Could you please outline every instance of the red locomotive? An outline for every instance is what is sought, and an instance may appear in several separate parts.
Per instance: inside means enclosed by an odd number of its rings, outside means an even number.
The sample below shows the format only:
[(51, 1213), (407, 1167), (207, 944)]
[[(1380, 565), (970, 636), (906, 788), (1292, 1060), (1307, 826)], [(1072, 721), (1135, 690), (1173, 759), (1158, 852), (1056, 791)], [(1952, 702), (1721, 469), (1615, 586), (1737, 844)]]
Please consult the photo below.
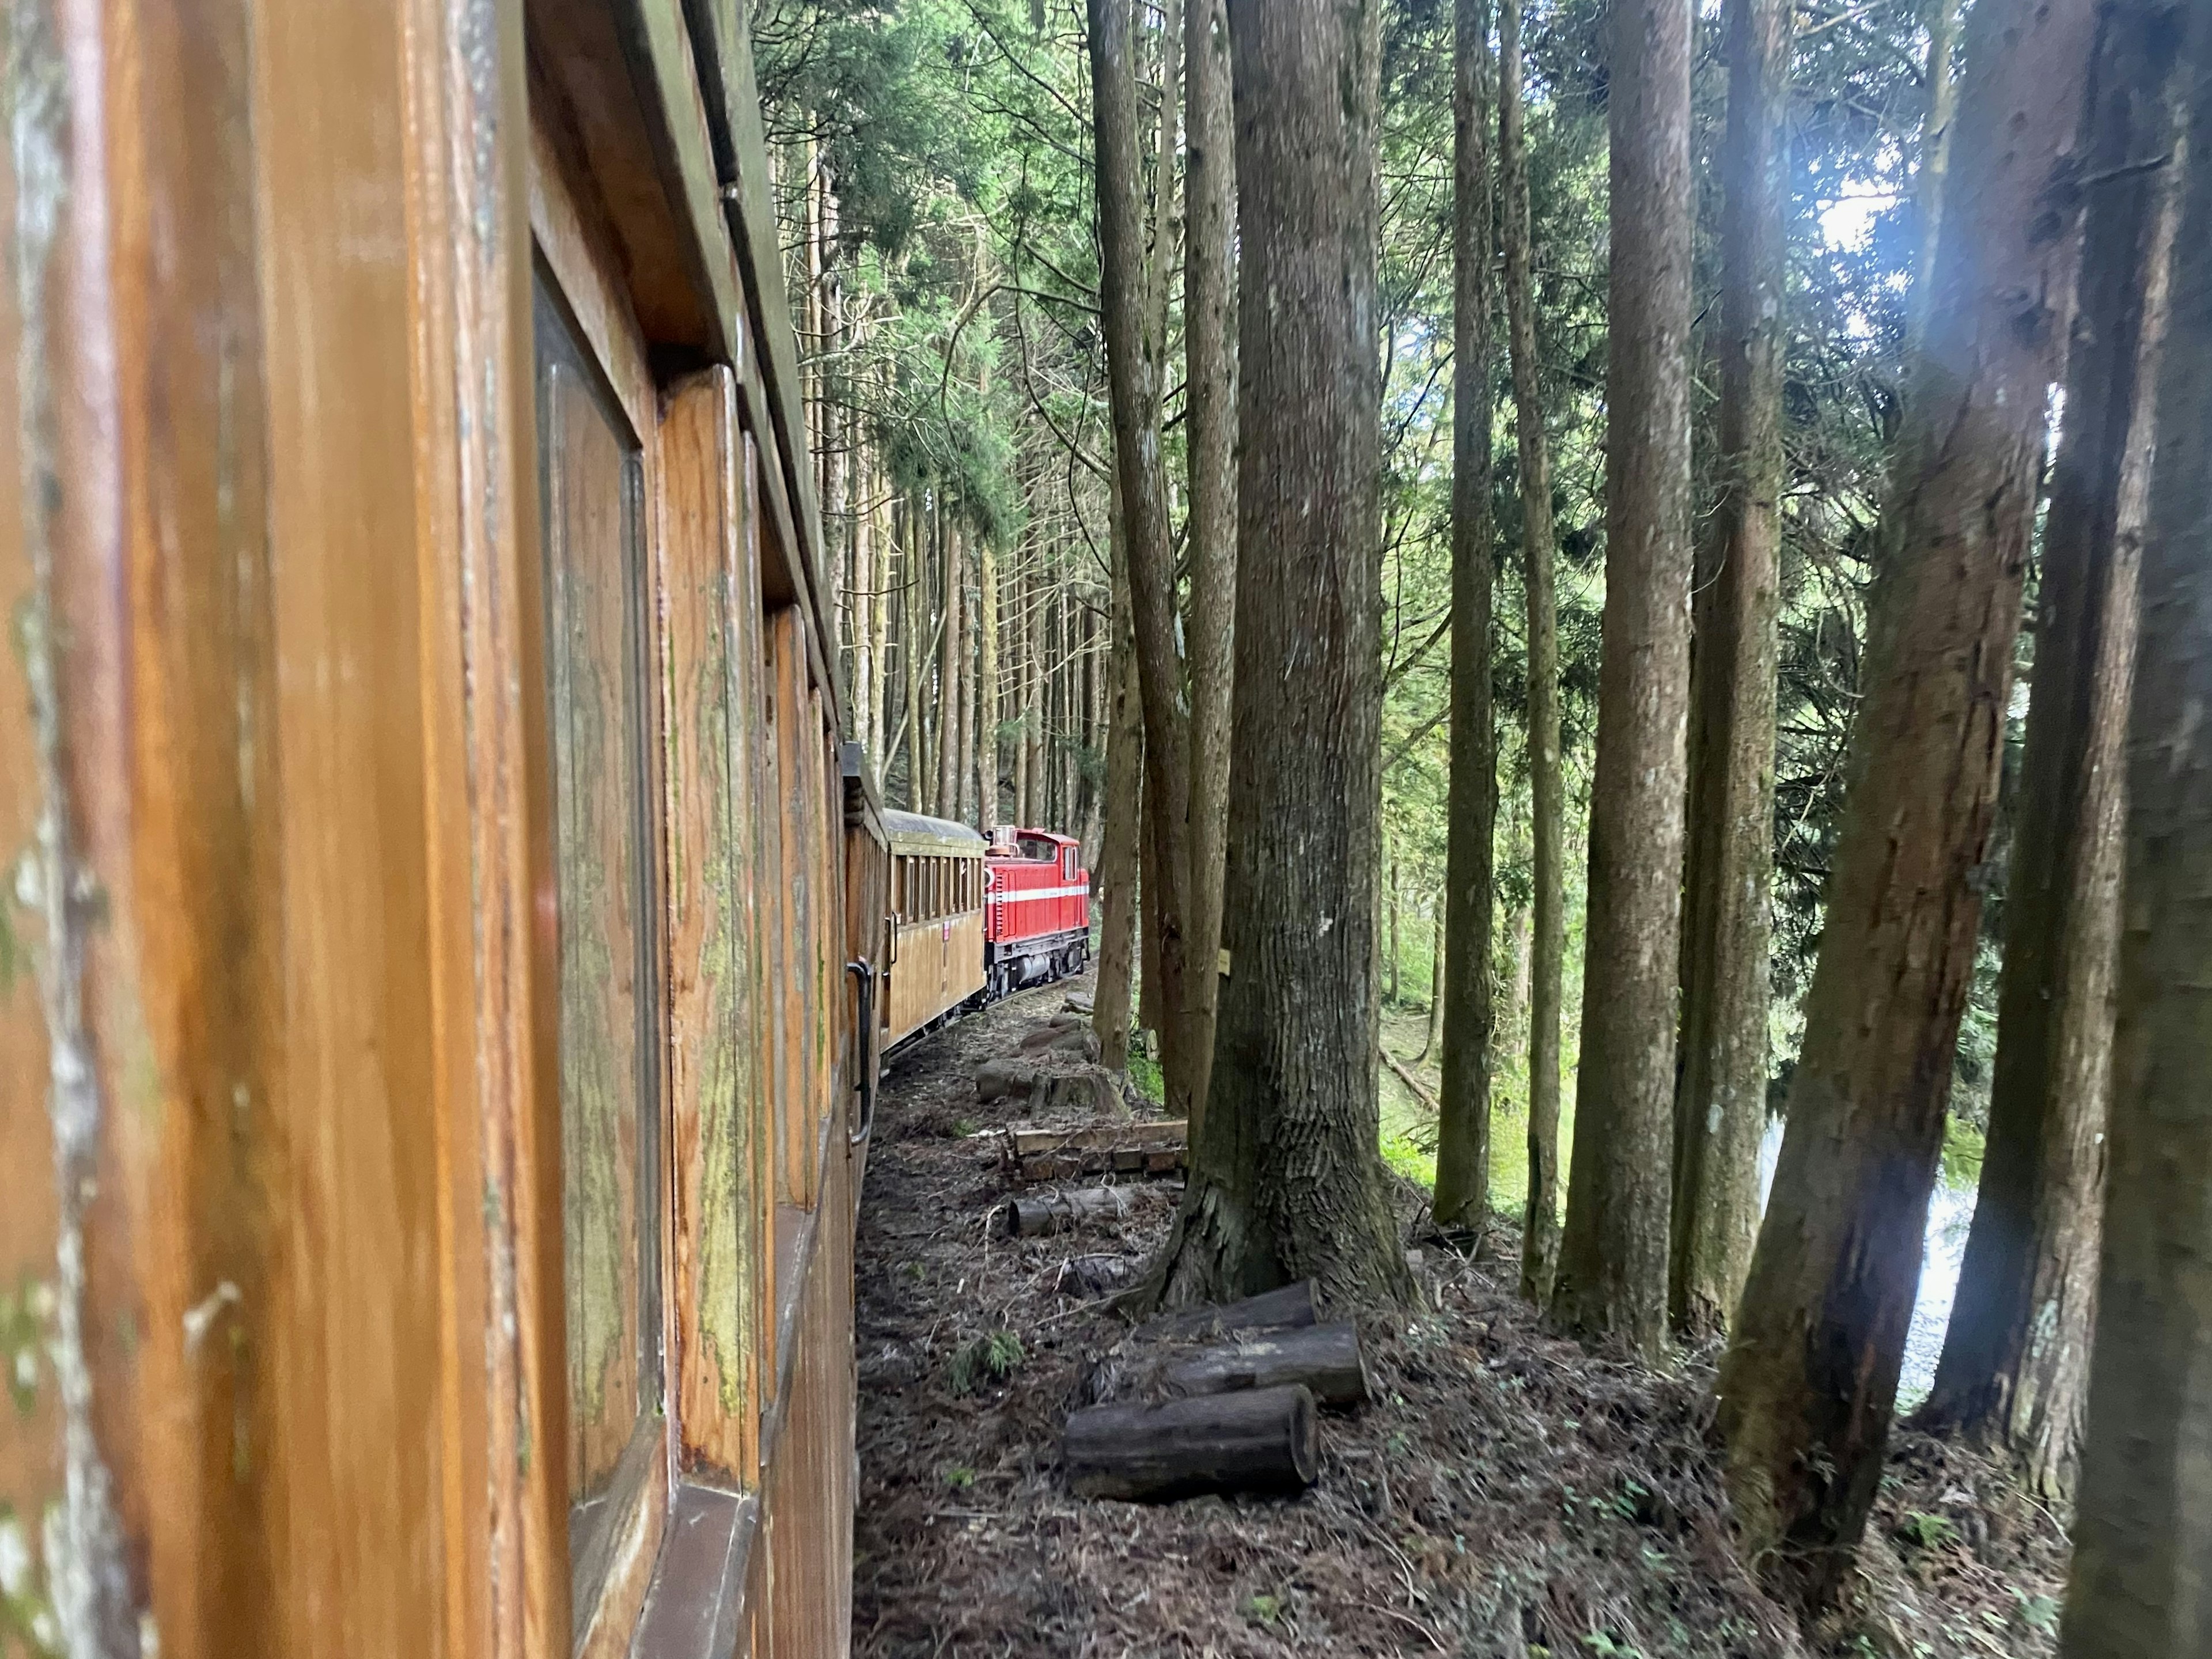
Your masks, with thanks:
[(985, 918), (983, 961), (988, 994), (994, 998), (1028, 983), (1079, 972), (1087, 957), (1090, 924), (1088, 872), (1080, 866), (1079, 842), (1069, 837), (1042, 830), (1006, 828), (995, 832), (987, 853), (984, 876)]
[(962, 823), (909, 813), (889, 811), (883, 814), (892, 864), (884, 982), (878, 1005), (884, 1053), (1012, 990), (1079, 972), (1088, 957), (1089, 890), (1077, 841), (1049, 831), (1008, 827), (996, 830), (988, 840)]

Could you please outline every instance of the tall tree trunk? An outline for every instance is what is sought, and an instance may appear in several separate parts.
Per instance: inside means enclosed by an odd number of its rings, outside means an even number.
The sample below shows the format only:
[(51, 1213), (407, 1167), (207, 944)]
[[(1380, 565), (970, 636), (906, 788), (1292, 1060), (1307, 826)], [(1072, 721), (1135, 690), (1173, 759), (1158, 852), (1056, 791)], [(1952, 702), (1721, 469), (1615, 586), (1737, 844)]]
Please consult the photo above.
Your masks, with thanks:
[(1046, 783), (1045, 705), (1047, 661), (1043, 638), (1042, 589), (1051, 574), (1042, 568), (1043, 561), (1041, 550), (1038, 568), (1025, 575), (1023, 629), (1029, 664), (1025, 694), (1023, 768), (1024, 774), (1021, 823), (1029, 827), (1044, 827), (1044, 796)]
[(1000, 637), (999, 574), (995, 549), (987, 538), (978, 543), (979, 645), (976, 750), (979, 776), (977, 827), (987, 832), (1000, 822)]
[(2095, 1290), (2124, 815), (2123, 753), (2136, 625), (2136, 584), (2172, 221), (2172, 169), (2130, 171), (2130, 163), (2170, 153), (2178, 135), (2166, 94), (2172, 58), (2159, 8), (2138, 3), (2110, 10), (2100, 45), (2087, 173), (2100, 180), (2087, 194), (2081, 306), (2043, 543), (2033, 675), (2013, 824), (1998, 1029), (1985, 1156), (1957, 1295), (1924, 1419), (2015, 1453), (2037, 1488), (2063, 1496), (2078, 1453)]
[(1451, 507), (1452, 600), (1450, 753), (1445, 884), (1447, 969), (1434, 1217), (1438, 1226), (1480, 1237), (1488, 1212), (1492, 1038), (1494, 994), (1492, 957), (1495, 745), (1491, 679), (1495, 552), (1492, 505), (1492, 197), (1488, 137), (1489, 7), (1486, 0), (1455, 0), (1454, 60), (1454, 467)]
[[(2128, 745), (2125, 902), (2107, 1152), (2110, 1168), (2070, 1589), (2061, 1649), (2065, 1659), (2170, 1659), (2212, 1653), (2212, 1601), (2206, 1569), (2212, 1558), (2212, 1462), (2205, 1455), (2212, 1400), (2212, 1033), (2203, 988), (2212, 981), (2212, 18), (2193, 5), (2170, 9), (2163, 50), (2180, 61), (2172, 85), (2187, 100), (2186, 179), (2172, 254), (2172, 308), (2156, 391), (2157, 447), (2141, 562), (2141, 632)], [(2114, 21), (2140, 27), (2152, 7), (2127, 0)]]
[(921, 812), (934, 816), (939, 810), (938, 781), (941, 767), (940, 735), (944, 691), (940, 661), (945, 619), (942, 586), (943, 552), (946, 529), (941, 490), (930, 490), (919, 597), (922, 599), (920, 616), (933, 617), (934, 634), (925, 635), (917, 629), (915, 647), (930, 659), (922, 664), (924, 700), (916, 714), (916, 733), (921, 742), (916, 785)]
[[(1190, 1100), (1185, 963), (1188, 946), (1189, 748), (1182, 708), (1182, 669), (1176, 641), (1175, 568), (1160, 434), (1166, 339), (1146, 275), (1131, 0), (1089, 0), (1101, 265), (1100, 300), (1108, 365), (1115, 461), (1127, 538), (1129, 580), (1146, 725), (1146, 951), (1148, 969), (1157, 957), (1158, 1026), (1170, 1115), (1188, 1117), (1203, 1110)], [(1173, 100), (1173, 62), (1178, 42), (1164, 42), (1167, 60), (1164, 101)], [(1172, 166), (1164, 168), (1159, 188), (1172, 191)], [(1148, 972), (1143, 1000), (1152, 1006), (1155, 995)]]
[(1184, 1198), (1161, 1262), (1163, 1295), (1172, 1304), (1232, 1298), (1311, 1275), (1338, 1306), (1402, 1300), (1411, 1291), (1379, 1158), (1373, 884), (1378, 848), (1380, 703), (1379, 380), (1376, 339), (1377, 42), (1375, 9), (1362, 0), (1234, 0), (1230, 8), (1240, 215), (1238, 566), (1233, 741), (1238, 760), (1231, 802), (1225, 921), (1231, 972), (1222, 986), (1214, 1069)]
[(1586, 1338), (1615, 1337), (1652, 1356), (1664, 1345), (1688, 657), (1689, 288), (1692, 198), (1689, 161), (1690, 12), (1682, 0), (1615, 0), (1612, 38), (1607, 548), (1599, 716), (1590, 821), (1583, 1028), (1568, 1208), (1553, 1297), (1555, 1318)]
[(1446, 951), (1444, 925), (1445, 902), (1441, 894), (1432, 905), (1431, 969), (1428, 1016), (1424, 1042), (1416, 1060), (1423, 1060), (1437, 1047), (1443, 1021)]
[(1918, 1273), (1960, 1018), (1969, 991), (2051, 381), (2062, 365), (2078, 246), (2063, 192), (2075, 178), (2084, 70), (2092, 41), (2093, 0), (1982, 0), (1970, 14), (1951, 210), (1946, 213), (1924, 356), (1916, 368), (1882, 527), (1886, 564), (1849, 758), (1849, 785), (1778, 1168), (1719, 1389), (1729, 1483), (1746, 1553), (1778, 1593), (1820, 1606), (1839, 1588), (1878, 1487)]
[(1722, 278), (1717, 471), (1722, 488), (1708, 544), (1712, 568), (1698, 582), (1692, 672), (1688, 852), (1684, 882), (1680, 1060), (1676, 1095), (1669, 1308), (1675, 1331), (1691, 1341), (1717, 1335), (1731, 1317), (1750, 1263), (1759, 1222), (1758, 1158), (1765, 1119), (1782, 447), (1781, 410), (1789, 159), (1786, 136), (1790, 0), (1729, 0), (1723, 14), (1729, 78), (1721, 243)]
[(1097, 875), (1102, 908), (1102, 934), (1093, 1006), (1093, 1027), (1099, 1037), (1102, 1063), (1115, 1072), (1126, 1071), (1137, 916), (1143, 728), (1127, 586), (1120, 556), (1119, 513), (1115, 516), (1111, 672), (1113, 692), (1107, 744), (1106, 814)]
[(978, 678), (981, 647), (979, 619), (981, 603), (970, 599), (971, 545), (963, 541), (957, 568), (962, 628), (959, 658), (961, 684), (961, 729), (957, 757), (959, 771), (959, 810), (956, 816), (975, 828), (981, 825), (979, 788), (980, 756), (983, 736), (981, 727)]
[(905, 517), (907, 533), (902, 556), (902, 582), (900, 612), (900, 652), (902, 669), (904, 709), (902, 718), (907, 762), (907, 804), (909, 811), (927, 811), (923, 780), (927, 751), (922, 732), (922, 658), (925, 649), (921, 624), (923, 584), (920, 556), (925, 534), (919, 499), (910, 501)]
[(1934, 287), (1934, 273), (1940, 235), (1959, 82), (1952, 70), (1963, 0), (1928, 0), (1925, 18), (1927, 44), (1923, 68), (1925, 94), (1920, 138), (1920, 158), (1914, 181), (1914, 197), (1919, 223), (1912, 287), (1908, 298), (1907, 361), (1917, 354), (1923, 342)]
[(848, 420), (848, 438), (854, 444), (854, 518), (852, 547), (853, 668), (849, 691), (854, 737), (874, 769), (877, 739), (875, 723), (875, 667), (878, 658), (876, 635), (879, 615), (876, 563), (876, 511), (873, 498), (873, 477), (867, 452), (860, 447), (857, 414)]
[(1187, 848), (1189, 862), (1186, 1002), (1188, 1103), (1202, 1110), (1208, 1091), (1214, 1042), (1228, 805), (1237, 559), (1235, 287), (1232, 241), (1235, 202), (1229, 34), (1224, 0), (1187, 0), (1184, 331), (1186, 349), (1189, 594), (1184, 631), (1189, 682), (1190, 785)]
[(1503, 0), (1501, 23), (1500, 165), (1504, 185), (1504, 270), (1523, 524), (1523, 571), (1528, 647), (1527, 700), (1531, 787), (1532, 905), (1528, 1009), (1528, 1182), (1524, 1212), (1521, 1292), (1540, 1304), (1551, 1297), (1558, 1255), (1561, 1019), (1565, 938), (1564, 893), (1564, 800), (1553, 562), (1553, 506), (1531, 279), (1530, 208), (1524, 143), (1520, 27), (1522, 0)]
[(939, 592), (941, 623), (939, 663), (938, 768), (934, 812), (948, 819), (959, 817), (963, 629), (962, 612), (960, 529), (953, 514), (939, 508)]
[(1394, 858), (1388, 866), (1385, 909), (1388, 942), (1384, 1000), (1386, 1005), (1395, 1006), (1401, 1001), (1400, 978), (1401, 950), (1399, 916), (1401, 896), (1398, 867)]

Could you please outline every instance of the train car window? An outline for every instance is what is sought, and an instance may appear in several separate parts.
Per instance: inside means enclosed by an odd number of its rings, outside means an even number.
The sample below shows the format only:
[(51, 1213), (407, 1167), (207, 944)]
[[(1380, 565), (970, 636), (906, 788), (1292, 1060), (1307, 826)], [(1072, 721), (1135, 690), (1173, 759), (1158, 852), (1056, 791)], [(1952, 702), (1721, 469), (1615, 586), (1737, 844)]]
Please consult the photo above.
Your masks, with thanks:
[(661, 1465), (659, 1018), (645, 678), (642, 466), (640, 448), (541, 272), (536, 311), (543, 538), (556, 861), (562, 1231), (569, 1436), (565, 1448), (574, 1605), (580, 1630)]

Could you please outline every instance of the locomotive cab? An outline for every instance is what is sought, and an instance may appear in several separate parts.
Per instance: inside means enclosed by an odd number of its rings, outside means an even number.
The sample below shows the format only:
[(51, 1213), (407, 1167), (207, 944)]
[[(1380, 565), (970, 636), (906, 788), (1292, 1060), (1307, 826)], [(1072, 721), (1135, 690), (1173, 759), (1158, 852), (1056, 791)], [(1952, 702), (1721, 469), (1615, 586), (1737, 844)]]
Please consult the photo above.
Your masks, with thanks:
[(985, 860), (984, 969), (992, 996), (998, 996), (1024, 986), (1079, 972), (1088, 959), (1090, 877), (1081, 865), (1079, 844), (1073, 838), (1042, 830), (1007, 826), (994, 831)]

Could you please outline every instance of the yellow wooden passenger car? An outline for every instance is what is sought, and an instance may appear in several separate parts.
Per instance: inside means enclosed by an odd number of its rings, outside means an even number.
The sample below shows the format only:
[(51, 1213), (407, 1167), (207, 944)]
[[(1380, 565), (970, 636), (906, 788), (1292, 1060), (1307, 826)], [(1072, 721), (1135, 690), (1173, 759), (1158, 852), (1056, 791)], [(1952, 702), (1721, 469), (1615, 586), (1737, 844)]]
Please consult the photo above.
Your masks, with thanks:
[(838, 1655), (848, 1649), (852, 1461), (851, 1245), (872, 1083), (888, 868), (883, 814), (842, 747), (837, 653), (747, 42), (733, 0), (27, 0), (9, 8), (0, 333), (0, 604), (13, 639), (0, 679), (0, 1346), (15, 1398), (0, 1419), (0, 1650), (166, 1658)]
[(987, 841), (977, 831), (957, 823), (908, 812), (890, 811), (884, 815), (891, 858), (889, 983), (884, 1006), (883, 1044), (886, 1053), (963, 1010), (981, 1004), (985, 993), (983, 935), (983, 874)]

